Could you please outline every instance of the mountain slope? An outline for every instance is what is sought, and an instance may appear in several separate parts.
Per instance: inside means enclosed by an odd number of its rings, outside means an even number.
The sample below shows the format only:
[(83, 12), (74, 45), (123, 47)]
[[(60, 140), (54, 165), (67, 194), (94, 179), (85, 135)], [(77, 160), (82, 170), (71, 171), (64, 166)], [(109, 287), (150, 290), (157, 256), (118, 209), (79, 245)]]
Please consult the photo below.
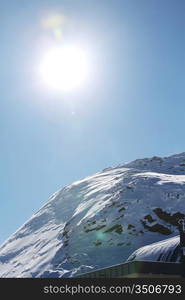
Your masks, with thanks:
[(0, 247), (0, 277), (70, 277), (82, 272), (124, 262), (131, 253), (140, 247), (178, 234), (177, 224), (178, 219), (185, 216), (185, 152), (161, 159), (157, 157), (141, 159), (115, 167), (109, 168), (70, 185), (52, 195), (44, 206)]

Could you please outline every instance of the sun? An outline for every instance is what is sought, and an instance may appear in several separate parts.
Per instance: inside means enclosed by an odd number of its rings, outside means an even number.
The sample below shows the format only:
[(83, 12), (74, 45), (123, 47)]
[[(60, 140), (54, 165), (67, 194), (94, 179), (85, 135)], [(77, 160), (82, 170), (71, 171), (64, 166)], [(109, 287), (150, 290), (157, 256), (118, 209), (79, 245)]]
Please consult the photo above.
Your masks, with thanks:
[(39, 69), (41, 77), (44, 82), (47, 86), (57, 90), (65, 91), (69, 91), (81, 86), (84, 84), (87, 78), (88, 70), (88, 62), (86, 52), (82, 49), (73, 45), (64, 46), (53, 48), (47, 51), (43, 57), (41, 61)]

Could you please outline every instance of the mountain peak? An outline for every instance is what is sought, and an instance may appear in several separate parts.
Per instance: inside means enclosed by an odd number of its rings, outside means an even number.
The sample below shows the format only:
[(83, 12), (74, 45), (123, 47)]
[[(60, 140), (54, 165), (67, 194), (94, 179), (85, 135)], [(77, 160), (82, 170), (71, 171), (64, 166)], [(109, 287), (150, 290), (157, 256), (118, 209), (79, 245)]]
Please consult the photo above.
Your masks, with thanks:
[(123, 167), (133, 168), (145, 171), (158, 172), (169, 174), (177, 174), (182, 175), (180, 174), (185, 174), (185, 151), (181, 153), (177, 154), (166, 157), (162, 157), (154, 156), (150, 158), (136, 159), (136, 160), (120, 165)]

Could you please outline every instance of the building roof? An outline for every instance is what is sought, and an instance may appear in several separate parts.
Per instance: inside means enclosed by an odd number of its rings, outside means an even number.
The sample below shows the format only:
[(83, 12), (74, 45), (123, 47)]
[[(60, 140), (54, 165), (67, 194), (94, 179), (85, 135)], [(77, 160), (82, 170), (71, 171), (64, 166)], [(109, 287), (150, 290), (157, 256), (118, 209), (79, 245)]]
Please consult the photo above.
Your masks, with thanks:
[(181, 277), (182, 269), (182, 267), (180, 263), (174, 263), (166, 262), (168, 263), (160, 262), (138, 261), (132, 261), (130, 262), (126, 262), (122, 264), (116, 265), (91, 272), (85, 273), (77, 276), (75, 277), (82, 278), (113, 278), (134, 277), (168, 277)]
[(180, 262), (181, 258), (181, 256), (180, 241), (179, 236), (176, 236), (171, 238), (163, 240), (159, 242), (150, 244), (140, 248), (131, 254), (127, 260), (128, 261), (134, 261), (132, 260), (141, 261), (150, 261), (171, 262)]

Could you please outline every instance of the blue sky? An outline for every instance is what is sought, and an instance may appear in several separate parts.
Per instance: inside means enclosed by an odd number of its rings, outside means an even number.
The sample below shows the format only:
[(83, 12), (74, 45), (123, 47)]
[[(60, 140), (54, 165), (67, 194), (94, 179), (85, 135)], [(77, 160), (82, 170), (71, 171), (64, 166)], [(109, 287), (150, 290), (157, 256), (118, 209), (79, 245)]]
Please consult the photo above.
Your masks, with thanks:
[[(136, 159), (155, 155), (164, 156), (185, 151), (185, 141), (184, 137), (185, 119), (184, 83), (185, 77), (185, 0), (60, 0), (12, 1), (8, 0), (0, 5), (0, 89), (1, 93), (0, 106), (1, 167), (0, 172), (0, 243), (4, 240), (28, 219), (48, 198), (51, 194), (65, 185), (110, 166)], [(40, 87), (36, 72), (39, 59), (45, 51), (45, 40), (54, 38), (51, 32), (43, 30), (40, 20), (54, 14), (61, 14), (67, 17), (70, 21), (63, 30), (63, 43), (76, 41), (88, 49), (93, 67), (89, 82), (76, 91), (61, 94)]]

